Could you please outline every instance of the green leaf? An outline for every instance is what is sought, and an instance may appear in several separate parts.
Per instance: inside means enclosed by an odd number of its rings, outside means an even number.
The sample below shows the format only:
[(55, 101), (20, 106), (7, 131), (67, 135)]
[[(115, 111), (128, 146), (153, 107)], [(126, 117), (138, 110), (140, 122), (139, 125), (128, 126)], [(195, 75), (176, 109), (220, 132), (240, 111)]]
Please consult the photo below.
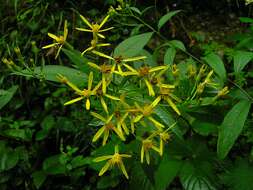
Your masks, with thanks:
[(7, 147), (3, 144), (1, 144), (0, 147), (0, 172), (11, 169), (11, 168), (15, 167), (18, 162), (19, 158), (19, 153), (14, 151), (12, 148)]
[(248, 17), (240, 17), (239, 20), (244, 23), (253, 23), (253, 19)]
[(30, 129), (26, 128), (27, 129), (7, 129), (1, 132), (0, 133), (5, 136), (13, 138), (20, 140), (21, 139), (25, 141), (31, 141), (32, 139), (32, 131)]
[(216, 134), (217, 132), (217, 130), (218, 126), (212, 123), (207, 122), (198, 120), (194, 120), (192, 124), (192, 127), (194, 131), (203, 136), (207, 136), (211, 134)]
[(233, 57), (234, 61), (234, 72), (237, 73), (241, 72), (246, 65), (251, 61), (253, 57), (253, 53), (252, 52), (240, 51), (236, 51)]
[(183, 51), (186, 51), (186, 49), (183, 43), (184, 42), (182, 42), (178, 40), (172, 40), (167, 43), (167, 44), (173, 48), (179, 49)]
[[(57, 75), (60, 74), (68, 78), (68, 80), (78, 86), (83, 86), (86, 82), (87, 84), (87, 75), (79, 70), (64, 66), (56, 65), (46, 65), (42, 67), (36, 67), (33, 72), (34, 75), (38, 75), (47, 80), (56, 82), (60, 82), (58, 78), (57, 80)], [(31, 76), (32, 73), (31, 72), (27, 70), (23, 70), (22, 73), (27, 74), (25, 75)]]
[[(164, 122), (162, 123), (165, 123), (168, 127), (174, 124), (175, 122), (174, 118), (172, 116), (168, 111), (167, 109), (161, 106), (157, 106), (155, 110), (156, 115)], [(178, 138), (182, 140), (183, 138), (183, 134), (179, 127), (176, 124), (176, 126), (172, 128), (173, 133), (175, 133), (176, 134)]]
[(181, 11), (182, 10), (177, 10), (175, 11), (171, 11), (166, 14), (160, 18), (159, 22), (158, 23), (158, 30), (160, 30), (163, 25), (164, 27), (164, 24), (168, 21), (175, 15)]
[(246, 120), (251, 104), (249, 101), (241, 100), (228, 112), (223, 121), (219, 129), (218, 140), (217, 149), (217, 153), (219, 158), (224, 159), (230, 150), (243, 129), (244, 124)]
[(127, 57), (132, 57), (138, 55), (139, 53), (144, 47), (147, 44), (151, 37), (153, 33), (151, 32), (147, 33), (145, 33), (128, 38), (122, 42), (115, 48), (114, 52), (114, 56), (116, 57), (120, 56)]
[(229, 189), (234, 190), (251, 190), (253, 189), (253, 185), (252, 181), (253, 177), (253, 166), (249, 164), (246, 160), (242, 159), (241, 160), (237, 160), (233, 167), (228, 170), (224, 175), (223, 173), (223, 180), (221, 181), (225, 182), (225, 184), (229, 186)]
[(173, 65), (174, 60), (176, 53), (176, 49), (172, 47), (171, 47), (167, 49), (164, 56), (164, 64), (169, 65)]
[(0, 88), (0, 109), (1, 109), (10, 101), (17, 90), (18, 88), (19, 87), (15, 85), (13, 86), (7, 90), (1, 90)]
[(165, 190), (177, 175), (181, 167), (182, 163), (181, 161), (171, 159), (169, 155), (168, 154), (164, 154), (160, 163), (157, 170), (155, 172), (155, 189), (158, 190)]
[(213, 185), (209, 178), (206, 174), (206, 169), (209, 167), (210, 163), (205, 163), (207, 164), (206, 166), (207, 168), (205, 168), (205, 164), (203, 163), (201, 163), (197, 165), (192, 163), (188, 161), (187, 160), (184, 164), (180, 173), (180, 180), (185, 190), (214, 190), (216, 189)]
[(45, 160), (44, 159), (43, 166), (43, 171), (47, 173), (48, 174), (56, 175), (57, 174), (65, 174), (66, 170), (66, 167), (60, 163), (60, 156), (62, 155), (56, 155), (49, 157)]
[(74, 64), (82, 71), (85, 73), (88, 73), (89, 69), (90, 70), (88, 65), (87, 63), (89, 60), (85, 58), (85, 57), (81, 55), (81, 53), (75, 50), (68, 50), (63, 48), (62, 50), (67, 56), (71, 61)]
[(207, 63), (214, 71), (219, 77), (221, 81), (222, 85), (223, 85), (226, 80), (226, 72), (223, 62), (219, 56), (214, 53), (211, 53), (209, 54), (203, 58)]
[(39, 189), (46, 179), (47, 178), (47, 174), (43, 171), (35, 171), (32, 175), (34, 185), (35, 185), (37, 189)]

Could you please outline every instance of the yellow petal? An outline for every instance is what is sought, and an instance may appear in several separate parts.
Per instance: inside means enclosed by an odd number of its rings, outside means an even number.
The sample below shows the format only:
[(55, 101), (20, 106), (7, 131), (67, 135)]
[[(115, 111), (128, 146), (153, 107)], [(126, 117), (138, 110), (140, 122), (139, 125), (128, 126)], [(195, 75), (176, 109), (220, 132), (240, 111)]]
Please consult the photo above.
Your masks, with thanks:
[(96, 64), (91, 62), (87, 62), (88, 65), (98, 70), (101, 70), (99, 66)]
[(111, 15), (107, 15), (103, 20), (99, 26), (99, 29), (103, 27), (102, 26), (106, 23), (110, 16)]
[(93, 47), (88, 47), (88, 48), (84, 50), (81, 54), (83, 56), (87, 51), (91, 51), (91, 50), (95, 48)]
[(56, 54), (55, 59), (59, 56), (60, 51), (63, 46), (62, 44), (58, 49)]
[(150, 73), (155, 72), (161, 70), (169, 68), (166, 66), (156, 66), (158, 67), (154, 67), (149, 70)]
[(100, 128), (94, 136), (92, 140), (92, 142), (96, 142), (103, 133), (105, 130), (105, 126), (104, 126)]
[(118, 130), (117, 128), (113, 128), (114, 132), (119, 136), (122, 141), (125, 141), (126, 140), (122, 132), (123, 131)]
[(155, 93), (153, 88), (149, 81), (146, 79), (144, 79), (145, 83), (148, 89), (149, 95), (150, 96), (155, 96)]
[(167, 97), (166, 99), (165, 99), (175, 112), (179, 115), (181, 115), (180, 111), (178, 109), (175, 104), (171, 101), (171, 99)]
[(132, 67), (124, 63), (123, 65), (132, 72), (135, 73), (139, 74), (137, 73), (139, 72)]
[(102, 91), (105, 95), (106, 93), (106, 81), (105, 76), (106, 75), (102, 74)]
[(61, 41), (59, 37), (51, 33), (48, 33), (48, 36), (52, 38), (58, 42), (60, 42)]
[(84, 16), (80, 15), (79, 15), (81, 19), (82, 19), (84, 23), (92, 29), (93, 28), (91, 24)]
[(105, 36), (101, 34), (97, 33), (97, 37), (98, 36), (101, 38), (105, 39)]
[(90, 102), (89, 98), (87, 98), (86, 103), (86, 110), (90, 110)]
[(66, 105), (72, 104), (83, 99), (85, 97), (80, 97), (73, 99), (63, 104)]
[(144, 152), (146, 153), (146, 161), (149, 166), (150, 163), (150, 156), (149, 151)]
[(89, 73), (88, 82), (88, 90), (91, 90), (92, 86), (93, 78), (93, 72), (91, 72)]
[(101, 104), (106, 113), (108, 113), (108, 109), (106, 103), (102, 97), (100, 98)]
[(144, 146), (142, 144), (141, 151), (141, 163), (143, 163), (144, 155)]
[(131, 121), (130, 126), (131, 124), (131, 133), (134, 134), (135, 129), (134, 122)]
[(113, 58), (112, 57), (100, 52), (94, 50), (92, 51), (91, 52), (102, 57), (113, 60)]
[(162, 130), (160, 129), (165, 127), (165, 126), (154, 119), (153, 117), (149, 116), (148, 118), (152, 123), (153, 121), (153, 124), (157, 127), (158, 127), (159, 130)]
[(107, 161), (107, 162), (100, 171), (99, 174), (99, 176), (101, 176), (108, 170), (111, 165), (111, 162)]
[(67, 22), (67, 20), (65, 20), (64, 25), (64, 41), (66, 41), (68, 33)]
[(82, 28), (76, 28), (76, 30), (87, 32), (91, 32), (93, 31), (88, 29)]
[(126, 154), (120, 154), (121, 157), (128, 158), (132, 157), (132, 155)]
[(119, 163), (119, 165), (121, 170), (127, 179), (129, 179), (127, 172), (124, 165), (122, 161)]
[(126, 58), (121, 61), (125, 62), (129, 62), (141, 60), (148, 58), (145, 56), (136, 56), (138, 57)]
[(162, 138), (160, 138), (160, 151), (159, 149), (160, 153), (161, 157), (163, 154), (163, 150), (164, 144)]
[(47, 49), (55, 46), (59, 44), (60, 43), (53, 43), (42, 47), (42, 49)]
[(143, 116), (142, 114), (137, 116), (136, 116), (133, 121), (135, 122), (133, 123), (135, 123), (141, 120)]
[(155, 108), (159, 103), (161, 99), (161, 96), (158, 96), (150, 105), (151, 108)]
[(127, 134), (125, 135), (129, 135), (129, 130), (126, 125), (124, 121), (122, 124), (122, 128), (123, 127), (125, 133)]
[(107, 118), (106, 123), (109, 123), (112, 119), (114, 115), (115, 114), (112, 114)]
[(98, 44), (95, 46), (100, 47), (108, 46), (112, 45), (108, 43), (104, 43), (102, 44)]
[(105, 130), (102, 144), (104, 146), (106, 143), (108, 139), (109, 135), (109, 130)]
[(99, 114), (94, 112), (90, 112), (90, 113), (93, 117), (97, 117), (96, 118), (101, 120), (101, 121), (105, 122), (108, 120)]
[(106, 155), (108, 156), (101, 156), (94, 159), (93, 158), (93, 162), (99, 162), (110, 159), (114, 156), (110, 155)]
[(81, 91), (78, 87), (68, 80), (67, 80), (66, 84), (74, 90), (77, 94), (82, 95), (82, 89)]
[(104, 96), (108, 98), (113, 100), (120, 101), (120, 98), (110, 95), (106, 94)]
[(108, 31), (114, 28), (115, 27), (111, 27), (101, 30), (99, 30), (99, 32), (103, 32)]

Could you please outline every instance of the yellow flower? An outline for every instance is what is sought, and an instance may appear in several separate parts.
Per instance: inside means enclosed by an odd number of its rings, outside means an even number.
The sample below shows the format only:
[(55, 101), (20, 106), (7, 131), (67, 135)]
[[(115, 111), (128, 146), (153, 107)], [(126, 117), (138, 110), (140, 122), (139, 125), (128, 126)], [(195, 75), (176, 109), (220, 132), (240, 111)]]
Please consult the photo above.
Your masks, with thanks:
[(152, 138), (148, 137), (147, 139), (142, 140), (141, 155), (141, 162), (142, 164), (144, 160), (144, 156), (145, 156), (147, 164), (150, 164), (150, 157), (149, 150), (152, 149), (160, 154), (160, 150), (156, 145), (155, 147), (155, 143), (154, 143)]
[(129, 112), (125, 112), (122, 117), (122, 114), (120, 113), (121, 112), (117, 110), (117, 111), (114, 112), (115, 117), (117, 121), (117, 127), (121, 132), (123, 127), (123, 129), (126, 135), (129, 135), (129, 128), (128, 130), (127, 126), (125, 122), (126, 117), (127, 119), (128, 113)]
[(106, 89), (109, 84), (111, 80), (112, 73), (113, 73), (115, 69), (116, 68), (108, 64), (97, 65), (97, 64), (90, 62), (87, 63), (87, 64), (92, 67), (98, 70), (102, 73), (102, 91), (105, 95), (106, 93)]
[(149, 105), (145, 105), (144, 107), (140, 107), (136, 102), (135, 104), (138, 109), (141, 113), (136, 116), (134, 120), (134, 123), (138, 122), (144, 117), (146, 118), (153, 123), (158, 130), (162, 130), (160, 129), (164, 128), (164, 125), (159, 122), (151, 116), (153, 112), (155, 107), (157, 106), (161, 99), (161, 97), (159, 96)]
[(64, 105), (67, 105), (72, 104), (85, 98), (86, 98), (86, 109), (89, 110), (90, 108), (90, 101), (89, 97), (95, 94), (94, 92), (96, 91), (99, 86), (97, 85), (92, 91), (93, 74), (93, 72), (90, 72), (88, 80), (88, 88), (86, 89), (80, 90), (77, 86), (72, 83), (65, 77), (61, 75), (58, 75), (58, 78), (61, 82), (66, 84), (74, 90), (79, 96), (80, 97), (71, 100), (65, 103)]
[(102, 47), (111, 45), (108, 43), (104, 43), (98, 44), (97, 41), (93, 39), (91, 42), (91, 46), (84, 50), (81, 54), (82, 55), (84, 55), (87, 51), (91, 51), (93, 54), (95, 52), (95, 55), (97, 51), (93, 51), (96, 47)]
[(114, 61), (113, 66), (114, 67), (118, 69), (114, 71), (116, 72), (115, 73), (122, 75), (124, 75), (123, 71), (122, 66), (128, 67), (129, 66), (125, 63), (132, 62), (142, 60), (148, 58), (145, 56), (140, 56), (128, 58), (124, 58), (121, 56), (116, 57), (112, 57), (97, 51), (93, 51), (91, 52), (97, 55)]
[(229, 93), (228, 87), (226, 86), (218, 92), (217, 97), (221, 97), (224, 96)]
[(125, 177), (128, 179), (129, 177), (125, 168), (124, 164), (122, 160), (122, 158), (129, 158), (132, 156), (128, 154), (119, 154), (118, 145), (116, 145), (114, 155), (110, 155), (98, 157), (93, 160), (95, 162), (99, 162), (103, 161), (108, 160), (101, 170), (100, 169), (99, 176), (101, 176), (109, 169), (115, 166), (116, 165), (120, 168)]
[(105, 145), (107, 141), (111, 130), (115, 132), (119, 137), (122, 141), (125, 141), (125, 138), (122, 132), (122, 131), (115, 127), (114, 123), (112, 121), (114, 114), (112, 114), (106, 118), (102, 116), (101, 115), (94, 112), (91, 112), (91, 115), (104, 122), (104, 124), (97, 132), (94, 136), (92, 140), (92, 142), (96, 142), (101, 136), (103, 133), (103, 141), (102, 145), (104, 146)]
[(100, 81), (97, 86), (98, 86), (95, 91), (93, 90), (95, 95), (99, 98), (102, 106), (106, 113), (108, 114), (108, 108), (106, 103), (104, 99), (104, 97), (106, 97), (112, 100), (119, 101), (120, 101), (120, 98), (107, 94), (104, 94), (102, 91), (102, 86), (101, 88), (102, 82)]
[(53, 43), (45, 46), (41, 48), (45, 49), (54, 47), (58, 47), (58, 50), (56, 54), (55, 59), (57, 58), (61, 49), (66, 41), (68, 33), (67, 22), (67, 20), (65, 20), (64, 25), (64, 31), (63, 36), (61, 35), (62, 36), (57, 36), (51, 33), (48, 33), (48, 36), (55, 40), (56, 42)]
[(94, 40), (95, 39), (97, 39), (97, 36), (101, 38), (105, 38), (105, 36), (101, 34), (100, 33), (113, 29), (113, 27), (108, 28), (104, 29), (101, 29), (105, 23), (106, 23), (110, 16), (108, 15), (106, 16), (100, 24), (96, 23), (94, 24), (89, 22), (86, 18), (81, 15), (80, 16), (83, 21), (90, 29), (80, 28), (75, 28), (80, 31), (89, 32), (93, 33)]
[(138, 69), (137, 70), (130, 66), (126, 64), (122, 64), (130, 71), (124, 72), (123, 71), (123, 76), (126, 76), (133, 75), (141, 77), (141, 79), (143, 79), (148, 89), (149, 95), (151, 96), (155, 96), (155, 93), (152, 84), (151, 84), (149, 79), (151, 74), (155, 72), (160, 71), (160, 72), (168, 69), (168, 66), (159, 66), (151, 68), (148, 66), (143, 66)]
[(171, 90), (169, 90), (174, 87), (171, 86), (171, 88), (170, 87), (170, 86), (167, 86), (168, 87), (167, 89), (165, 85), (162, 87), (160, 87), (160, 95), (156, 98), (159, 98), (165, 100), (178, 115), (182, 115), (181, 114), (177, 107), (172, 100), (173, 99), (179, 102), (181, 102), (181, 101), (178, 97), (171, 93)]

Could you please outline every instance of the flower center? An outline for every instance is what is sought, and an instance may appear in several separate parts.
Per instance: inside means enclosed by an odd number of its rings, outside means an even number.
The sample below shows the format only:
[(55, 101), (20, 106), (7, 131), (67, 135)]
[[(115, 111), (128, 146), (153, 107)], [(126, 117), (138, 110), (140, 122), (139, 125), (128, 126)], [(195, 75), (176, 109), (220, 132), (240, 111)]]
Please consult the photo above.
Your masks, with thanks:
[(101, 65), (100, 69), (101, 67), (101, 72), (104, 73), (110, 73), (111, 71), (111, 66), (109, 65), (104, 64), (102, 65)]
[(97, 24), (93, 24), (92, 26), (92, 30), (94, 33), (98, 33), (98, 32), (100, 28), (101, 27)]
[(141, 76), (145, 76), (149, 74), (149, 70), (150, 70), (148, 66), (144, 66), (140, 68), (139, 71), (139, 75)]
[(64, 41), (64, 36), (59, 36), (59, 43), (64, 44), (65, 40)]

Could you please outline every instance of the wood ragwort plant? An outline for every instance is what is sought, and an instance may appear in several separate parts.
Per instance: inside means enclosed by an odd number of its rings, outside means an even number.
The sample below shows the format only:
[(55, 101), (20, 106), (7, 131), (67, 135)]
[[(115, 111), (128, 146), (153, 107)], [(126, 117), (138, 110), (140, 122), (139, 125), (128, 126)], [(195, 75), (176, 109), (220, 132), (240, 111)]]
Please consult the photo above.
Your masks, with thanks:
[[(148, 189), (161, 190), (176, 186), (186, 190), (205, 189), (220, 189), (226, 187), (250, 189), (249, 178), (253, 173), (248, 169), (253, 167), (246, 159), (240, 158), (235, 161), (236, 168), (229, 167), (233, 163), (228, 158), (229, 153), (234, 154), (233, 146), (247, 124), (247, 118), (251, 107), (252, 99), (250, 94), (235, 82), (231, 81), (230, 76), (240, 77), (242, 70), (251, 60), (253, 56), (249, 52), (238, 50), (233, 52), (234, 70), (228, 73), (229, 69), (218, 54), (214, 52), (208, 52), (200, 60), (189, 53), (183, 43), (177, 40), (168, 40), (161, 34), (161, 30), (170, 19), (181, 11), (171, 11), (161, 17), (157, 24), (157, 30), (142, 19), (142, 13), (137, 7), (133, 7), (121, 1), (117, 8), (111, 7), (107, 15), (99, 22), (94, 22), (79, 14), (82, 24), (74, 29), (91, 42), (80, 51), (75, 49), (69, 42), (69, 25), (65, 20), (63, 30), (57, 34), (47, 33), (53, 43), (43, 46), (42, 49), (49, 49), (49, 54), (54, 54), (54, 58), (58, 59), (63, 54), (68, 58), (74, 68), (68, 66), (47, 64), (30, 69), (20, 69), (11, 59), (3, 59), (4, 63), (17, 75), (34, 77), (60, 83), (69, 90), (71, 99), (64, 102), (65, 108), (77, 106), (83, 108), (78, 111), (82, 114), (87, 113), (88, 124), (78, 123), (81, 127), (90, 129), (92, 135), (87, 135), (91, 151), (87, 157), (74, 156), (78, 149), (67, 145), (67, 151), (61, 146), (61, 154), (50, 157), (43, 162), (43, 170), (33, 174), (37, 189), (41, 186), (49, 175), (62, 174), (72, 176), (72, 169), (85, 165), (87, 172), (97, 171), (96, 175), (101, 176), (95, 188)], [(133, 18), (140, 26), (136, 25), (139, 31), (114, 47), (107, 40), (115, 27), (109, 25), (110, 18), (115, 19), (124, 17)], [(160, 37), (161, 44), (156, 47), (150, 46), (150, 42), (156, 40)], [(240, 181), (239, 185), (233, 185), (231, 179)], [(239, 178), (242, 173), (248, 174), (242, 180)], [(184, 59), (176, 59), (179, 54), (184, 55)], [(142, 27), (147, 28), (143, 34), (139, 30)], [(16, 89), (9, 89), (9, 94)], [(87, 188), (92, 189), (88, 184)]]

